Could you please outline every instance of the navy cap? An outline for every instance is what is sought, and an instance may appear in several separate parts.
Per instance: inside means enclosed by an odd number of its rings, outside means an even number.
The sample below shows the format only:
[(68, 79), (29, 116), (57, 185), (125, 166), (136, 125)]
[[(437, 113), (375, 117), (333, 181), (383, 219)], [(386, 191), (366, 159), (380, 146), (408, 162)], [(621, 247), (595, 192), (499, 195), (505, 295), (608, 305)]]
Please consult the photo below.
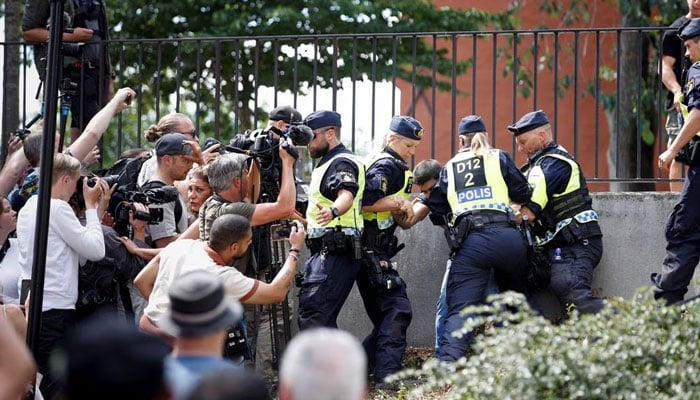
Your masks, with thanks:
[(700, 18), (690, 20), (679, 29), (679, 37), (684, 41), (691, 39), (695, 37), (700, 36)]
[(464, 135), (479, 132), (486, 132), (487, 130), (485, 124), (483, 120), (480, 116), (476, 115), (470, 115), (463, 118), (460, 122), (458, 131), (459, 135)]
[(341, 115), (334, 111), (330, 111), (322, 110), (320, 111), (316, 111), (308, 115), (304, 121), (304, 125), (306, 125), (313, 130), (323, 127), (332, 126), (341, 127)]
[(170, 133), (164, 135), (156, 141), (155, 148), (156, 156), (175, 155), (193, 155), (193, 148), (184, 142), (190, 139), (182, 133)]
[(424, 132), (423, 127), (419, 121), (409, 116), (393, 116), (390, 125), (390, 130), (395, 133), (399, 135), (410, 139), (417, 140), (421, 140)]
[(507, 128), (514, 136), (518, 136), (522, 134), (530, 131), (536, 128), (549, 124), (550, 122), (548, 118), (545, 113), (541, 110), (537, 110), (528, 113), (522, 116), (517, 122), (513, 124), (508, 126)]
[(270, 120), (279, 121), (283, 121), (287, 123), (292, 123), (301, 122), (302, 118), (301, 113), (292, 107), (287, 105), (288, 106), (283, 106), (277, 107), (270, 111), (268, 116)]

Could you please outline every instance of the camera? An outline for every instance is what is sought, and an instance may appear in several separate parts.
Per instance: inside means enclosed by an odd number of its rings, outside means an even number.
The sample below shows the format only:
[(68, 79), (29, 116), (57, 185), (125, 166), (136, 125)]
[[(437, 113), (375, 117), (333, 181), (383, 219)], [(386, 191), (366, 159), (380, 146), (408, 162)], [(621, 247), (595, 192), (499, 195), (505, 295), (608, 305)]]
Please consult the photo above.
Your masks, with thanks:
[[(117, 189), (110, 200), (109, 211), (113, 217), (114, 221), (114, 229), (122, 236), (129, 236), (129, 222), (130, 212), (134, 212), (133, 217), (139, 220), (145, 221), (150, 224), (155, 224), (163, 221), (163, 209), (158, 207), (149, 207), (151, 205), (169, 203), (178, 199), (178, 192), (176, 188), (171, 186), (160, 187), (162, 188), (149, 189), (144, 191), (138, 190), (132, 190), (132, 191)], [(134, 203), (141, 203), (149, 208), (147, 212), (136, 210)]]
[(63, 55), (71, 57), (78, 58), (82, 55), (83, 43), (74, 43), (62, 42), (62, 51)]
[(270, 226), (270, 234), (271, 240), (275, 241), (279, 241), (290, 237), (292, 224), (290, 220), (284, 219), (286, 220), (281, 220), (279, 224), (274, 224)]
[(22, 141), (26, 140), (25, 139), (31, 132), (29, 129), (19, 129), (16, 131), (12, 132), (13, 137), (17, 137)]
[(226, 151), (248, 154), (259, 159), (263, 169), (271, 168), (277, 162), (276, 151), (281, 146), (289, 153), (297, 158), (298, 154), (293, 146), (306, 146), (313, 139), (313, 131), (308, 126), (298, 123), (293, 123), (284, 131), (272, 126), (269, 130), (248, 132), (236, 135), (225, 148)]

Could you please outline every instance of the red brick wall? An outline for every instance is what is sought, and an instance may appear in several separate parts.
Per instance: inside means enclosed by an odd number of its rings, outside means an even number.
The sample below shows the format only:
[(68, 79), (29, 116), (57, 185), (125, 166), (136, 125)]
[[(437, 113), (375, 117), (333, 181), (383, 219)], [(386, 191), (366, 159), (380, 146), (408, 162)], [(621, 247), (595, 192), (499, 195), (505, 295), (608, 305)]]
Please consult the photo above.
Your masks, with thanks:
[[(543, 109), (553, 122), (558, 141), (577, 156), (588, 178), (607, 177), (607, 166), (605, 161), (608, 139), (608, 128), (602, 106), (596, 103), (591, 95), (583, 95), (584, 88), (595, 79), (596, 48), (600, 48), (601, 64), (614, 65), (615, 60), (609, 50), (615, 43), (614, 33), (600, 35), (598, 39), (592, 34), (579, 34), (577, 58), (569, 51), (560, 52), (557, 68), (560, 79), (577, 71), (579, 78), (577, 95), (572, 87), (563, 90), (563, 97), (554, 96), (554, 73), (547, 67), (535, 67), (532, 56), (521, 54), (522, 63), (530, 71), (537, 69), (537, 98), (531, 92), (527, 99), (519, 94), (524, 85), (514, 84), (512, 74), (502, 75), (506, 65), (503, 59), (494, 60), (492, 38), (478, 39), (476, 45), (476, 80), (472, 70), (457, 78), (457, 89), (463, 92), (453, 101), (452, 93), (425, 88), (423, 98), (415, 99), (416, 117), (424, 123), (427, 135), (416, 154), (417, 161), (427, 158), (432, 154), (442, 163), (451, 157), (457, 145), (452, 130), (463, 116), (473, 113), (481, 115), (485, 120), (490, 133), (494, 134), (497, 147), (516, 153), (512, 138), (505, 127), (532, 109)], [(521, 29), (534, 29), (545, 26), (551, 29), (568, 28), (539, 10), (540, 0), (524, 0), (519, 16), (522, 22)], [(619, 26), (620, 17), (614, 5), (597, 0), (590, 5), (593, 12), (591, 21), (573, 27), (586, 28)], [(505, 10), (511, 1), (436, 0), (434, 5), (461, 8), (478, 7), (491, 11)], [(474, 58), (474, 37), (463, 36), (457, 39), (457, 59)], [(400, 82), (402, 113), (411, 109), (411, 88), (409, 83)], [(539, 46), (543, 52), (552, 53), (555, 46), (553, 34), (539, 39)], [(560, 33), (559, 46), (574, 43), (574, 33)], [(519, 47), (519, 53), (532, 46), (532, 36), (523, 36)], [(608, 93), (614, 90), (614, 82), (604, 82), (601, 87)], [(440, 45), (451, 51), (452, 41), (440, 40)], [(593, 184), (593, 190), (607, 190), (607, 184)], [(526, 159), (520, 154), (515, 154), (516, 164), (521, 165)], [(498, 38), (499, 48), (507, 46), (507, 37)], [(434, 132), (434, 143), (429, 139)]]

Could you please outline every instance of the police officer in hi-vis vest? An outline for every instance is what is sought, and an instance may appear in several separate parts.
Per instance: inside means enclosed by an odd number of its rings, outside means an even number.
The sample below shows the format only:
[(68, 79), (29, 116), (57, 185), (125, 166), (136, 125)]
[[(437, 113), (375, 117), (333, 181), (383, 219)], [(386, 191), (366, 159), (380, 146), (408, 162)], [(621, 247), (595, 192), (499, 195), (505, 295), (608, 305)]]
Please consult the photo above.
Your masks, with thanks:
[(528, 157), (528, 162), (521, 170), (526, 176), (533, 189), (531, 200), (520, 209), (521, 213), (526, 214), (533, 223), (533, 230), (538, 246), (544, 247), (551, 262), (551, 272), (550, 287), (561, 303), (566, 307), (573, 305), (582, 313), (597, 313), (603, 306), (603, 300), (593, 294), (591, 286), (593, 270), (598, 264), (603, 253), (602, 234), (598, 222), (598, 215), (592, 208), (592, 200), (587, 189), (586, 180), (579, 165), (563, 147), (554, 142), (550, 122), (545, 113), (541, 109), (526, 114), (507, 129), (514, 135), (519, 150)]
[(410, 116), (394, 116), (391, 121), (389, 131), (385, 138), (381, 152), (373, 156), (367, 164), (366, 183), (362, 204), (364, 223), (363, 245), (366, 252), (363, 261), (363, 267), (357, 278), (358, 288), (368, 315), (373, 324), (373, 330), (362, 342), (368, 357), (370, 369), (376, 383), (381, 385), (384, 378), (400, 370), (406, 346), (406, 332), (412, 318), (412, 309), (407, 294), (405, 284), (392, 264), (391, 259), (404, 246), (398, 244), (398, 239), (394, 234), (399, 222), (394, 219), (394, 213), (412, 213), (411, 195), (413, 174), (407, 164), (423, 136), (423, 127), (420, 122)]
[(320, 326), (337, 327), (336, 319), (357, 277), (362, 255), (361, 240), (363, 221), (361, 210), (361, 201), (365, 183), (365, 171), (363, 163), (340, 142), (341, 115), (333, 111), (315, 111), (304, 119), (304, 124), (312, 129), (314, 135), (307, 147), (312, 158), (320, 158), (312, 173), (309, 189), (309, 199), (306, 216), (308, 224), (307, 246), (312, 254), (306, 264), (299, 295), (298, 323), (301, 330)]
[[(689, 167), (678, 203), (674, 207), (665, 228), (665, 236), (667, 241), (666, 254), (660, 272), (652, 274), (652, 282), (657, 288), (654, 297), (665, 300), (670, 305), (683, 300), (700, 258), (700, 209), (697, 204), (700, 199), (700, 153), (699, 149), (700, 139), (697, 135), (700, 131), (700, 19), (691, 19), (680, 31), (680, 38), (686, 47), (686, 54), (693, 63), (688, 71), (683, 93), (684, 121), (677, 137), (665, 152), (659, 156), (658, 164), (660, 168), (667, 169), (678, 152), (685, 147)], [(684, 108), (688, 110), (686, 116)]]
[(481, 303), (485, 300), (492, 272), (494, 269), (501, 290), (516, 290), (526, 294), (525, 280), (527, 260), (526, 248), (510, 203), (523, 204), (530, 199), (531, 189), (509, 154), (489, 146), (484, 122), (479, 116), (470, 116), (462, 120), (460, 128), (461, 149), (442, 169), (437, 183), (426, 202), (432, 213), (443, 216), (447, 225), (448, 243), (452, 251), (450, 268), (447, 279), (446, 294), (447, 312), (436, 355), (441, 361), (452, 361), (464, 356), (469, 347), (472, 334), (454, 338), (452, 333), (462, 328), (466, 317), (459, 314), (464, 307)]

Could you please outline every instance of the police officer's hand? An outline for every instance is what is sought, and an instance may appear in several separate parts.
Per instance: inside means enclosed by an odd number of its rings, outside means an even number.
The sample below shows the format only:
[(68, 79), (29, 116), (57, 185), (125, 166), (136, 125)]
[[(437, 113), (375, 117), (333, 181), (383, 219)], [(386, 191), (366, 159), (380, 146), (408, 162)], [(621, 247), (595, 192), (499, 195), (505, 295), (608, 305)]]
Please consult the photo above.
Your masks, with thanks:
[(658, 167), (664, 170), (668, 170), (671, 163), (674, 159), (676, 155), (676, 151), (675, 153), (671, 148), (669, 148), (660, 155), (659, 154), (658, 163)]
[(289, 241), (292, 248), (301, 249), (304, 245), (305, 240), (306, 236), (306, 232), (303, 225), (298, 221), (291, 221), (291, 232), (289, 237)]
[(331, 208), (327, 207), (324, 207), (317, 203), (316, 205), (319, 210), (318, 211), (316, 217), (316, 221), (319, 225), (324, 226), (326, 226), (334, 217)]

